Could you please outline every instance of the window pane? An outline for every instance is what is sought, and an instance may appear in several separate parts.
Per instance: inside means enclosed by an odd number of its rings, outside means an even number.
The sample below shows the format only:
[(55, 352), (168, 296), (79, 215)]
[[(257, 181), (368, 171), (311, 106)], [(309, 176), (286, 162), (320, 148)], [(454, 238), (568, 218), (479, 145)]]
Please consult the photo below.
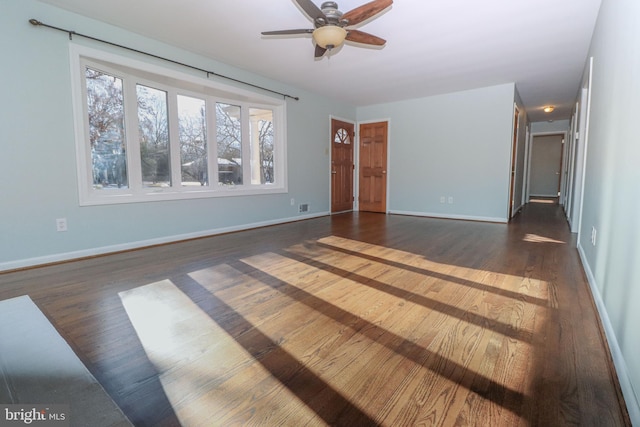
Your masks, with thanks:
[(167, 109), (167, 92), (141, 85), (137, 85), (137, 97), (139, 129), (143, 187), (167, 187), (171, 185), (171, 179)]
[(343, 128), (339, 128), (334, 137), (334, 142), (340, 144), (340, 143), (349, 144), (351, 143), (350, 138), (348, 131)]
[(241, 107), (222, 103), (216, 103), (216, 125), (218, 161), (218, 181), (219, 185), (237, 185), (243, 183), (242, 168), (241, 125)]
[(267, 184), (274, 183), (274, 143), (273, 120), (273, 114), (272, 110), (252, 108), (250, 110), (251, 170), (251, 180), (252, 184)]
[(183, 186), (208, 186), (207, 152), (206, 131), (206, 112), (205, 101), (201, 99), (180, 95), (177, 96), (179, 120), (179, 130), (181, 161), (181, 180)]
[(89, 130), (93, 183), (93, 189), (128, 188), (126, 153), (125, 146), (124, 105), (122, 79), (86, 67), (85, 74), (87, 93), (87, 99)]

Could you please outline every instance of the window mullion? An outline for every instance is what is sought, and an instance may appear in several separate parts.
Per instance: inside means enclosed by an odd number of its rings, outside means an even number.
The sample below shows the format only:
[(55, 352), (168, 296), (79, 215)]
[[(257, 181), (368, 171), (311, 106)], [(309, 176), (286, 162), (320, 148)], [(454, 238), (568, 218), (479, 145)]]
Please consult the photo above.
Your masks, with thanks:
[(171, 179), (171, 187), (176, 190), (182, 189), (181, 162), (181, 153), (179, 129), (179, 123), (177, 99), (177, 92), (174, 90), (168, 90), (168, 107), (169, 144)]
[(275, 183), (281, 185), (286, 184), (286, 173), (287, 153), (283, 146), (283, 141), (285, 137), (286, 121), (285, 114), (283, 113), (282, 108), (274, 108), (274, 163)]
[(207, 139), (206, 137), (208, 160), (208, 176), (209, 188), (214, 191), (219, 189), (218, 151), (217, 140), (216, 101), (213, 97), (206, 97), (206, 119)]
[(251, 185), (251, 151), (250, 128), (250, 120), (249, 109), (246, 104), (241, 104), (241, 134), (242, 160), (243, 180), (243, 184), (247, 186)]
[(123, 78), (124, 82), (123, 86), (125, 115), (125, 126), (126, 130), (125, 134), (126, 146), (128, 151), (127, 156), (128, 161), (129, 187), (134, 195), (142, 193), (142, 176), (141, 159), (139, 135), (138, 108), (137, 102), (136, 81), (132, 78), (127, 76)]

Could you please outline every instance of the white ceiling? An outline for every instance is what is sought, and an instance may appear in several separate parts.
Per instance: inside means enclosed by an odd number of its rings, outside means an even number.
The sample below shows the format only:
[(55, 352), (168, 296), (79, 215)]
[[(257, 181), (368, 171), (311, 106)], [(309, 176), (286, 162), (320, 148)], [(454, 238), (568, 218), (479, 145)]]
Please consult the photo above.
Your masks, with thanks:
[[(131, 0), (90, 1), (84, 0), (40, 0), (114, 25), (292, 85), (358, 106), (408, 99), (511, 82), (515, 82), (531, 121), (568, 118), (578, 90), (590, 41), (601, 0), (396, 0), (391, 8), (357, 28), (388, 40), (382, 49), (357, 47), (349, 43), (320, 60), (315, 60), (311, 36), (285, 37), (264, 37), (262, 31), (314, 27), (293, 0)], [(367, 0), (340, 0), (337, 4), (344, 13), (363, 4)], [(543, 114), (540, 109), (549, 103), (558, 107), (552, 115)], [(313, 0), (319, 6), (322, 0)]]

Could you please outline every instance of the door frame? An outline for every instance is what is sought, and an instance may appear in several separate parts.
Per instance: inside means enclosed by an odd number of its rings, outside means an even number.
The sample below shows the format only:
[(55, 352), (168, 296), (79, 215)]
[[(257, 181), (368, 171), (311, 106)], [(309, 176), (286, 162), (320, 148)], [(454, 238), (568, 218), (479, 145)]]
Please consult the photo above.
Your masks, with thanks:
[(511, 156), (509, 180), (510, 184), (509, 183), (508, 212), (508, 222), (520, 210), (521, 206), (515, 207), (515, 191), (517, 183), (518, 146), (520, 133), (520, 110), (516, 102), (514, 104), (513, 114), (512, 137)]
[(579, 102), (576, 102), (570, 122), (570, 127), (565, 147), (565, 167), (563, 171), (563, 175), (564, 179), (562, 203), (565, 214), (570, 225), (571, 225), (571, 212), (573, 208), (572, 204), (572, 200), (574, 189), (574, 176), (577, 142), (576, 135), (578, 122), (577, 117), (581, 109)]
[(365, 124), (387, 122), (387, 146), (386, 183), (385, 214), (390, 213), (389, 202), (390, 193), (389, 190), (389, 185), (390, 177), (392, 172), (390, 167), (391, 163), (391, 118), (383, 118), (381, 119), (372, 119), (357, 121), (355, 130), (356, 134), (357, 145), (355, 147), (354, 159), (355, 165), (355, 169), (354, 173), (355, 177), (354, 188), (354, 211), (359, 211), (359, 198), (355, 196), (359, 194), (360, 158), (360, 125)]
[[(335, 214), (331, 211), (333, 197), (332, 174), (332, 148), (333, 140), (332, 121), (335, 120), (351, 124), (354, 126), (354, 137), (352, 142), (353, 146), (353, 156), (354, 168), (352, 168), (353, 196), (354, 199), (352, 205), (351, 211), (357, 210), (357, 199), (355, 196), (357, 193), (358, 163), (358, 145), (359, 141), (358, 136), (358, 123), (353, 120), (334, 115), (330, 115), (328, 124), (329, 130), (329, 145), (325, 152), (329, 159), (328, 166), (329, 201), (329, 215)], [(338, 214), (349, 211), (343, 211), (341, 212), (334, 213)]]
[(590, 56), (586, 71), (586, 75), (583, 79), (583, 83), (580, 92), (580, 102), (582, 109), (577, 129), (579, 138), (577, 144), (577, 150), (575, 161), (575, 174), (573, 194), (573, 206), (572, 210), (571, 231), (578, 234), (578, 242), (580, 242), (582, 226), (582, 220), (584, 204), (585, 180), (585, 173), (587, 165), (587, 158), (589, 142), (590, 117), (592, 93), (593, 65), (594, 58)]
[(561, 150), (561, 154), (560, 175), (558, 179), (559, 185), (559, 190), (558, 201), (562, 200), (562, 177), (566, 163), (564, 160), (564, 154), (567, 137), (567, 131), (550, 131), (546, 132), (536, 132), (530, 134), (530, 141), (528, 149), (527, 170), (527, 175), (525, 180), (527, 189), (526, 196), (526, 202), (529, 203), (531, 198), (530, 189), (531, 167), (531, 156), (534, 144), (533, 142), (535, 137), (544, 136), (562, 135), (563, 138)]

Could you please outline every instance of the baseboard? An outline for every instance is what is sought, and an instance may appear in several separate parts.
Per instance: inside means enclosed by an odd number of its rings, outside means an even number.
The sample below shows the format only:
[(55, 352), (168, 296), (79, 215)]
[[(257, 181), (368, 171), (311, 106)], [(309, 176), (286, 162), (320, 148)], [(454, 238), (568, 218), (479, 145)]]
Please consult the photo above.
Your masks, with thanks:
[(508, 222), (507, 218), (490, 217), (449, 214), (422, 212), (420, 212), (419, 212), (391, 210), (387, 212), (391, 214), (414, 216), (428, 217), (446, 219), (465, 220), (472, 221), (487, 222), (506, 223)]
[(578, 251), (590, 288), (595, 303), (600, 317), (609, 346), (616, 371), (622, 392), (631, 421), (633, 425), (640, 426), (640, 402), (634, 390), (630, 379), (628, 373), (627, 365), (617, 340), (613, 326), (609, 318), (608, 313), (603, 301), (594, 275), (587, 260), (582, 246), (578, 243)]
[(152, 246), (164, 244), (227, 233), (287, 223), (324, 216), (328, 216), (331, 212), (319, 212), (310, 214), (253, 223), (221, 228), (205, 230), (197, 232), (178, 235), (167, 236), (158, 238), (100, 247), (77, 251), (56, 254), (0, 263), (0, 272), (20, 269), (90, 257), (131, 250)]

